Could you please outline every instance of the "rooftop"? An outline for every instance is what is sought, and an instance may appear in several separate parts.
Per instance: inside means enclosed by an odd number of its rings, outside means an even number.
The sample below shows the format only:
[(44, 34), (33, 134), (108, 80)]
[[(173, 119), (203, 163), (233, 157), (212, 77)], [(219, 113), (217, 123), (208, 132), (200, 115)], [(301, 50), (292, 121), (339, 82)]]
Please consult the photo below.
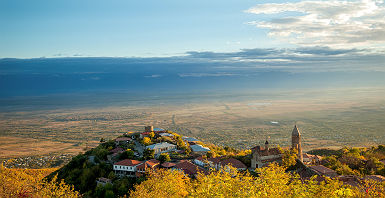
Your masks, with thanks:
[(155, 159), (150, 159), (152, 160), (149, 160), (142, 164), (137, 167), (139, 169), (144, 169), (146, 167), (150, 168), (154, 168), (156, 166), (160, 163), (159, 161)]
[(177, 164), (169, 162), (165, 162), (161, 164), (162, 167), (169, 168), (173, 167)]
[(293, 131), (292, 132), (292, 136), (300, 136), (300, 134), (299, 130), (295, 124)]
[(190, 148), (191, 148), (193, 152), (206, 152), (211, 150), (207, 147), (203, 147), (202, 145), (197, 144), (195, 145), (191, 145)]
[(162, 143), (158, 143), (147, 146), (146, 148), (153, 149), (153, 150), (156, 149), (167, 148), (171, 147), (175, 147), (176, 145), (168, 143), (169, 142), (160, 142)]
[(221, 165), (229, 165), (235, 168), (239, 169), (243, 168), (245, 169), (248, 167), (240, 161), (236, 159), (232, 158), (227, 158), (229, 159), (225, 159), (220, 162)]
[(182, 139), (189, 142), (193, 142), (200, 141), (198, 139), (190, 137), (184, 136)]
[(175, 165), (175, 168), (179, 169), (184, 171), (184, 173), (190, 175), (194, 175), (198, 173), (199, 172), (205, 173), (206, 175), (207, 171), (202, 168), (201, 168), (198, 166), (188, 161), (181, 161), (181, 162)]
[(278, 155), (282, 153), (281, 152), (280, 149), (276, 148), (270, 148), (266, 149), (262, 147), (258, 146), (257, 146), (253, 148), (252, 147), (252, 151), (254, 151), (259, 152), (257, 153), (261, 156)]
[(126, 159), (115, 163), (114, 164), (114, 165), (129, 166), (135, 166), (144, 162), (130, 159)]

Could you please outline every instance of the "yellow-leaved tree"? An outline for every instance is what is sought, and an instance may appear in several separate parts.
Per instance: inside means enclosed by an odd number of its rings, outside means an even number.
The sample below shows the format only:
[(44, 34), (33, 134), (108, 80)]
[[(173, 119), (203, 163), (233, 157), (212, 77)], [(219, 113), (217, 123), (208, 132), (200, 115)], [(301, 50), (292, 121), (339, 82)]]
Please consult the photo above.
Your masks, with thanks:
[(258, 177), (253, 176), (248, 173), (242, 173), (231, 167), (212, 172), (208, 175), (200, 174), (195, 179), (191, 180), (187, 179), (182, 173), (175, 171), (163, 170), (150, 173), (148, 179), (135, 187), (135, 191), (131, 191), (131, 197), (203, 197), (277, 197), (358, 197), (385, 197), (385, 192), (382, 184), (355, 187), (347, 185), (343, 185), (343, 183), (336, 179), (325, 178), (322, 180), (316, 177), (314, 177), (304, 182), (300, 178), (298, 174), (285, 172), (285, 167), (272, 164), (267, 167), (257, 169)]
[(180, 172), (175, 170), (171, 171), (172, 170), (165, 170), (161, 169), (156, 171), (150, 171), (148, 174), (149, 179), (148, 179), (140, 184), (135, 186), (135, 191), (130, 191), (130, 197), (152, 198), (155, 197), (166, 197), (170, 198), (177, 197), (184, 197), (188, 195), (190, 185), (190, 179)]
[(56, 177), (49, 182), (44, 180), (43, 178), (57, 169), (50, 168), (52, 169), (11, 169), (5, 168), (0, 162), (0, 197), (40, 197), (49, 198), (53, 197), (72, 198), (80, 197), (80, 194), (71, 186), (64, 183), (63, 181), (57, 182)]

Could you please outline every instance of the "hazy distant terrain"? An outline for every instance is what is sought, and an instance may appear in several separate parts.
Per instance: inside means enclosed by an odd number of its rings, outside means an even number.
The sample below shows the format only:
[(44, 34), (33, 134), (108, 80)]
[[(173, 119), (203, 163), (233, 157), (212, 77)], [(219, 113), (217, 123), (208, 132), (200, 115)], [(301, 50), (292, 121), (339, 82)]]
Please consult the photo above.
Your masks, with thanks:
[(347, 72), (332, 70), (330, 65), (321, 71), (294, 69), (287, 70), (278, 65), (264, 68), (263, 63), (246, 63), (206, 62), (179, 60), (146, 59), (102, 58), (66, 58), (62, 59), (0, 59), (0, 158), (15, 156), (56, 152), (65, 152), (76, 153), (87, 147), (95, 146), (101, 138), (111, 138), (128, 131), (141, 131), (145, 125), (153, 125), (220, 145), (228, 145), (244, 149), (263, 143), (268, 138), (273, 145), (289, 146), (291, 129), (296, 121), (302, 131), (305, 150), (321, 147), (364, 146), (385, 143), (385, 83), (384, 72), (371, 70), (365, 72), (357, 70)]
[[(95, 146), (101, 138), (113, 138), (125, 132), (132, 131), (142, 131), (144, 125), (152, 125), (175, 131), (187, 136), (193, 136), (203, 141), (245, 149), (258, 144), (262, 144), (268, 137), (273, 145), (289, 146), (292, 127), (296, 121), (302, 131), (305, 150), (322, 147), (363, 146), (380, 144), (385, 142), (385, 102), (383, 89), (364, 89), (308, 91), (268, 93), (264, 96), (252, 95), (224, 96), (210, 97), (202, 95), (202, 101), (183, 102), (183, 96), (166, 98), (143, 100), (140, 105), (123, 105), (119, 102), (110, 106), (101, 105), (88, 107), (58, 108), (40, 110), (36, 108), (23, 111), (4, 111), (0, 113), (0, 137), (2, 141), (0, 159), (9, 156), (26, 155), (31, 153), (68, 152), (75, 153), (80, 152), (83, 148)], [(176, 100), (175, 104), (165, 102)]]

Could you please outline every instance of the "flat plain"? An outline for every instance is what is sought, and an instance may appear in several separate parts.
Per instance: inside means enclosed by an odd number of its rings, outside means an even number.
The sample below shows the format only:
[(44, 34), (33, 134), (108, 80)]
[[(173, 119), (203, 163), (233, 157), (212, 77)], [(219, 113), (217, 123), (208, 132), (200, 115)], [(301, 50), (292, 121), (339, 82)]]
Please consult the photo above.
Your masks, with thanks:
[(98, 144), (100, 138), (111, 139), (126, 132), (143, 130), (145, 125), (152, 125), (177, 132), (186, 136), (195, 137), (203, 141), (225, 146), (230, 146), (240, 149), (248, 149), (256, 145), (262, 145), (267, 138), (272, 145), (289, 146), (291, 131), (295, 123), (298, 125), (302, 133), (304, 151), (316, 148), (339, 148), (345, 146), (365, 146), (385, 144), (385, 104), (384, 89), (380, 88), (361, 89), (312, 91), (313, 90), (281, 92), (273, 97), (260, 97), (253, 94), (238, 100), (237, 97), (230, 99), (223, 97), (219, 99), (189, 102), (185, 103), (160, 102), (143, 105), (100, 105), (96, 107), (73, 107), (45, 109), (35, 109), (7, 111), (0, 112), (0, 158), (4, 158), (53, 153), (71, 153), (75, 154)]

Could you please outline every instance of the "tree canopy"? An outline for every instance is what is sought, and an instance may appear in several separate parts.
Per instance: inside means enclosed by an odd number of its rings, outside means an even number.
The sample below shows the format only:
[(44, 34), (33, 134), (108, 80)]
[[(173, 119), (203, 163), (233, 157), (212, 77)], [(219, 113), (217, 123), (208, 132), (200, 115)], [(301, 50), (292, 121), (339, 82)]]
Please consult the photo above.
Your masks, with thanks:
[(385, 197), (384, 185), (375, 185), (368, 183), (358, 187), (347, 186), (336, 179), (325, 178), (321, 183), (315, 176), (306, 182), (302, 182), (298, 175), (286, 172), (286, 168), (273, 163), (270, 166), (258, 169), (256, 170), (260, 177), (255, 177), (247, 173), (242, 173), (233, 168), (229, 170), (221, 170), (212, 172), (208, 175), (203, 174), (199, 174), (195, 180), (186, 178), (184, 174), (175, 170), (161, 170), (150, 172), (147, 180), (142, 183), (135, 186), (135, 190), (131, 191), (130, 197)]

